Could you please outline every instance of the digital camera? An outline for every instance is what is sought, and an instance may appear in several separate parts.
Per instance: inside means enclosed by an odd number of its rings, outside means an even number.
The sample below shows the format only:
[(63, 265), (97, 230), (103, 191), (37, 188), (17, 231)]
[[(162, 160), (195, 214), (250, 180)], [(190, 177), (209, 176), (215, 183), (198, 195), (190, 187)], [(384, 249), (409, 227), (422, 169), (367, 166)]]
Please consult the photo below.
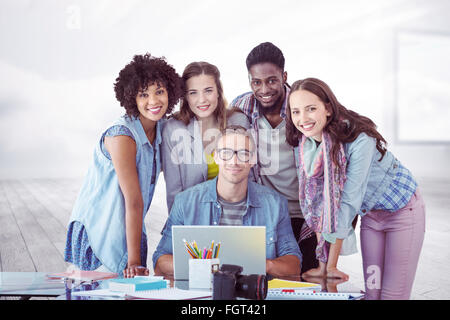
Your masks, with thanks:
[(234, 300), (238, 297), (256, 300), (263, 300), (267, 297), (268, 281), (265, 275), (259, 275), (255, 274), (247, 275), (241, 275), (243, 268), (240, 266), (235, 265), (223, 264), (219, 271), (215, 272), (213, 276), (213, 300)]

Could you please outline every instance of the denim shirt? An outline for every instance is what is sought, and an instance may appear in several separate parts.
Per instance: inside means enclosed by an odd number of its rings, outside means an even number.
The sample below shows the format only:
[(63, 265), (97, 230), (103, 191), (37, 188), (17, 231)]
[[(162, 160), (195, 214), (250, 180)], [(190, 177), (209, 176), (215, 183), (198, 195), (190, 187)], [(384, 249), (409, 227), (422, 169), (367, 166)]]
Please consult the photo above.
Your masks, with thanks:
[[(286, 255), (296, 255), (301, 261), (302, 257), (293, 233), (287, 207), (287, 200), (281, 195), (269, 188), (258, 184), (249, 180), (248, 184), (247, 201), (246, 203), (247, 210), (243, 218), (243, 226), (266, 226), (266, 255), (267, 259), (272, 259)], [(220, 218), (222, 210), (218, 200), (216, 188), (217, 178), (204, 182), (188, 189), (180, 193), (176, 196), (169, 216), (160, 241), (153, 255), (153, 262), (154, 268), (160, 256), (167, 254), (172, 254), (172, 225), (219, 225)]]
[[(381, 161), (378, 161), (381, 156), (380, 152), (376, 149), (376, 140), (362, 132), (353, 142), (344, 144), (344, 151), (347, 159), (346, 180), (343, 191), (338, 216), (337, 230), (332, 236), (339, 239), (345, 239), (352, 231), (352, 222), (357, 214), (363, 216), (373, 209), (382, 198), (385, 193), (389, 193), (395, 176), (403, 169), (408, 172), (394, 156), (391, 152), (387, 151)], [(295, 150), (296, 159), (298, 160), (298, 146)], [(296, 162), (298, 173), (298, 161)]]
[[(204, 151), (202, 140), (201, 129), (198, 121), (192, 118), (187, 126), (181, 121), (171, 118), (166, 123), (162, 132), (162, 142), (161, 146), (163, 171), (166, 184), (166, 197), (168, 210), (170, 211), (176, 194), (197, 184), (207, 181), (208, 167)], [(246, 115), (240, 112), (234, 112), (227, 120), (227, 125), (238, 125), (249, 129), (250, 125)]]
[[(105, 136), (106, 130), (95, 147), (94, 160), (89, 168), (82, 187), (79, 193), (70, 217), (69, 226), (72, 221), (78, 221), (85, 226), (88, 236), (90, 245), (95, 255), (105, 267), (114, 272), (121, 273), (125, 268), (128, 260), (125, 224), (125, 202), (119, 184), (117, 175), (111, 160), (106, 157), (101, 149), (101, 142)], [(136, 145), (136, 166), (144, 206), (142, 216), (143, 221), (148, 210), (153, 196), (156, 183), (161, 167), (160, 153), (161, 133), (163, 119), (157, 122), (154, 146), (151, 145), (138, 118), (130, 119), (124, 115), (112, 125), (122, 125), (127, 127), (133, 135)], [(151, 178), (154, 170), (156, 175), (155, 183), (151, 185)], [(156, 153), (156, 169), (153, 164), (154, 153)], [(143, 231), (145, 235), (145, 226), (143, 222)]]

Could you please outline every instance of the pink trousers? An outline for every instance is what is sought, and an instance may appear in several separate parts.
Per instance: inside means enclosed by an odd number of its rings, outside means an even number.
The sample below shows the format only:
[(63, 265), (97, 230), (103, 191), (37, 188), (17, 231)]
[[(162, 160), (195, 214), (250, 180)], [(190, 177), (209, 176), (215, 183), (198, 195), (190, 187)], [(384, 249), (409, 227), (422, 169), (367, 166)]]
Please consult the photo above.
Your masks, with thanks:
[(425, 233), (425, 204), (418, 189), (404, 208), (395, 212), (379, 211), (371, 211), (361, 219), (361, 247), (366, 295), (367, 300), (389, 299), (406, 300), (410, 298), (412, 288)]

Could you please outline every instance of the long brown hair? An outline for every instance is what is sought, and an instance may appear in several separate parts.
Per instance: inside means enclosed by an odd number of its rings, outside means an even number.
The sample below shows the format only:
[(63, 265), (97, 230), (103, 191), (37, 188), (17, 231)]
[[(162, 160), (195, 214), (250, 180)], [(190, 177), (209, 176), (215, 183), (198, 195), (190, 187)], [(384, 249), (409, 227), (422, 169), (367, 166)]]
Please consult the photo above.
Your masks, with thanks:
[[(218, 93), (218, 103), (213, 115), (218, 121), (220, 130), (224, 129), (227, 123), (227, 119), (236, 109), (227, 109), (228, 103), (224, 97), (222, 84), (220, 80), (220, 72), (216, 66), (207, 62), (193, 62), (188, 64), (184, 70), (182, 77), (185, 96), (187, 92), (186, 84), (187, 80), (195, 76), (201, 75), (203, 74), (211, 76), (214, 78)], [(190, 122), (194, 115), (189, 106), (187, 99), (184, 96), (181, 101), (180, 111), (173, 114), (173, 118), (182, 122), (187, 126)]]
[[(372, 120), (353, 111), (347, 109), (341, 104), (338, 101), (334, 94), (326, 83), (316, 78), (305, 78), (307, 79), (295, 81), (291, 87), (290, 95), (297, 90), (306, 90), (316, 95), (324, 104), (326, 108), (331, 114), (328, 118), (324, 129), (330, 136), (333, 142), (333, 146), (331, 150), (333, 160), (336, 164), (339, 150), (339, 143), (347, 143), (352, 142), (363, 132), (376, 139), (376, 148), (381, 154), (380, 162), (386, 153), (386, 141), (376, 129), (376, 125)], [(287, 121), (286, 122), (286, 139), (287, 143), (294, 147), (298, 146), (302, 134), (295, 126), (292, 121), (289, 97), (286, 112)]]

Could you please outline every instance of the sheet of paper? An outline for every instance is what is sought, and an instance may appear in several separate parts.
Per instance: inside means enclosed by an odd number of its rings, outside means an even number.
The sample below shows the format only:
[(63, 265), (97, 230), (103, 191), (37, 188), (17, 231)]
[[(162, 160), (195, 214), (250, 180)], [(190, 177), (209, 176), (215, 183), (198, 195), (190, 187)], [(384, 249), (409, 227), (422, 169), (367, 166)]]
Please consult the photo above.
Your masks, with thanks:
[(100, 289), (96, 290), (80, 291), (72, 292), (72, 296), (81, 296), (116, 297), (121, 298), (128, 297), (132, 297), (144, 299), (167, 300), (180, 300), (193, 299), (210, 298), (212, 295), (211, 291), (191, 290), (184, 290), (176, 288), (169, 288), (165, 289), (153, 290), (142, 291), (130, 293), (125, 293), (116, 291), (112, 291), (108, 289)]
[(109, 297), (113, 296), (114, 297), (125, 297), (126, 295), (124, 292), (112, 291), (108, 289), (99, 289), (97, 290), (77, 291), (71, 293), (72, 296), (97, 296), (101, 297), (102, 296)]
[(176, 288), (166, 288), (168, 289), (152, 290), (132, 293), (131, 295), (134, 297), (147, 299), (168, 300), (180, 300), (195, 299), (208, 298), (212, 297), (212, 291), (192, 290), (184, 290)]

